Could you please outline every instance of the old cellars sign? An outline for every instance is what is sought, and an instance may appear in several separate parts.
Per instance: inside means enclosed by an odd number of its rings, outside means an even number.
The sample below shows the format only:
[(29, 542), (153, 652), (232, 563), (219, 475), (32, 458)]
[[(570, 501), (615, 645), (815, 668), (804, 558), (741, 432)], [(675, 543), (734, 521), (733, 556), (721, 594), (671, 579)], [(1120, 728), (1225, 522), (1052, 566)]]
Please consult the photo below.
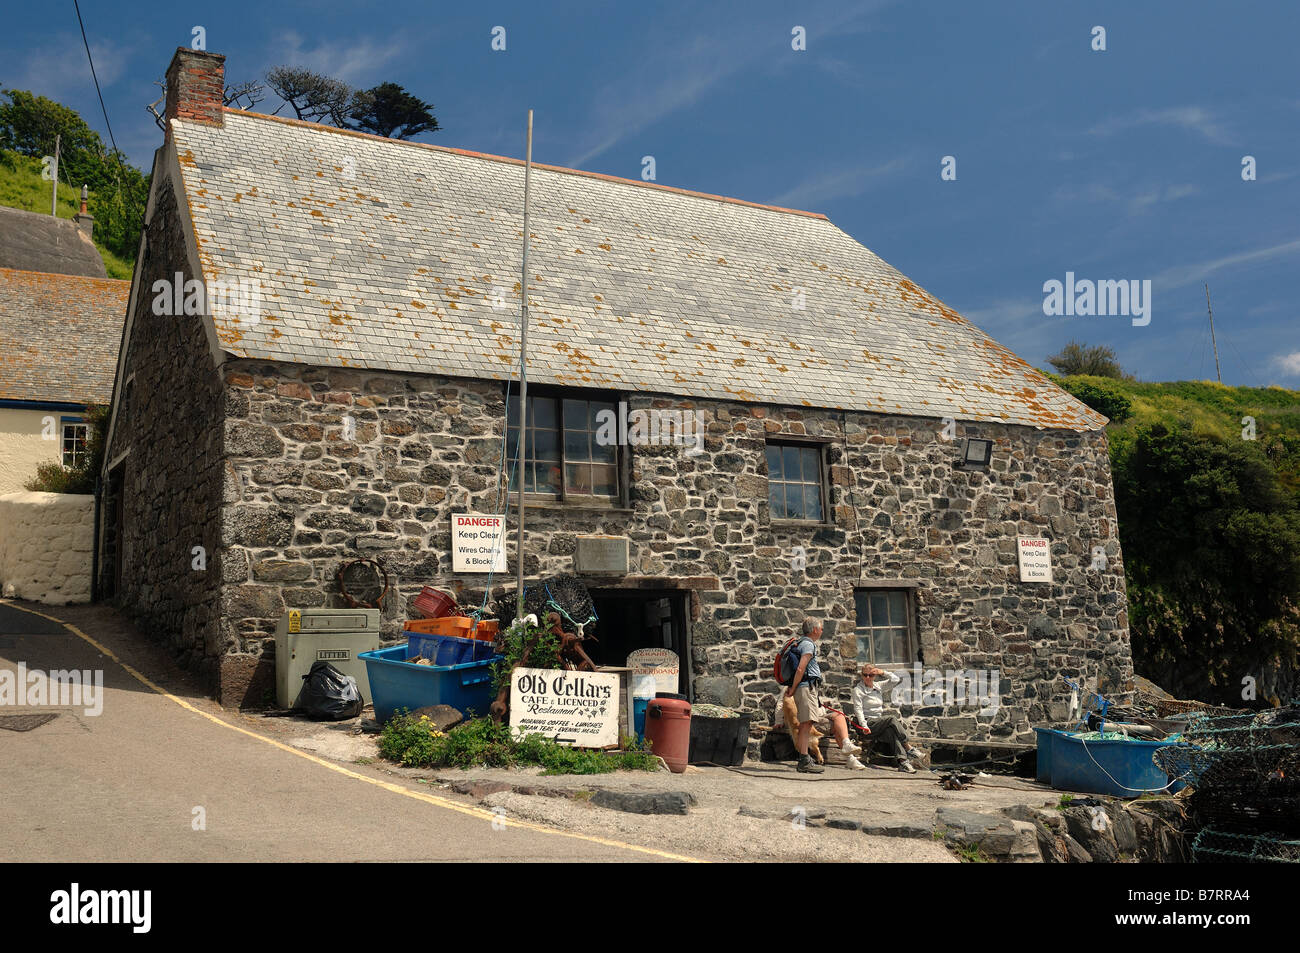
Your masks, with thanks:
[(619, 678), (616, 674), (528, 668), (519, 667), (511, 675), (510, 726), (521, 734), (541, 734), (560, 743), (581, 747), (600, 748), (618, 744)]

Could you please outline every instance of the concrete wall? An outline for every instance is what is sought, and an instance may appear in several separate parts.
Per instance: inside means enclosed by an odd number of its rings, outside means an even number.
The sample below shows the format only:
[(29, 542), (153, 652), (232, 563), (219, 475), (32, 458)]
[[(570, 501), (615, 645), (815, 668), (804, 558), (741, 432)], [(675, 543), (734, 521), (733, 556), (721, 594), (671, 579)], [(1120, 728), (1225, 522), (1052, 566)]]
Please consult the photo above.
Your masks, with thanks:
[(54, 605), (91, 601), (91, 588), (94, 498), (90, 495), (20, 492), (0, 495), (0, 590), (4, 595)]
[[(35, 475), (39, 464), (49, 462), (57, 463), (61, 461), (61, 438), (60, 415), (58, 411), (0, 408), (0, 495), (22, 491), (25, 483)], [(54, 439), (43, 439), (44, 420), (48, 415), (55, 419)]]

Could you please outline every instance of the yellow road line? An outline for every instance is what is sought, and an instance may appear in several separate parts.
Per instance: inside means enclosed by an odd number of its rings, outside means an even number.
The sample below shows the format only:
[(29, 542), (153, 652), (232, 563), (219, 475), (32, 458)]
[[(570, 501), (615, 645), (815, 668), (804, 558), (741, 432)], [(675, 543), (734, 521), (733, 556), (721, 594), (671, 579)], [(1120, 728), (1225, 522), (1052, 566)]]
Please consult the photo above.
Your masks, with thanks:
[(409, 789), (404, 786), (363, 775), (304, 751), (241, 727), (200, 709), (167, 691), (118, 657), (115, 653), (75, 626), (55, 617), (5, 601), (5, 605), (59, 624), (122, 667), (130, 675), (153, 691), (183, 708), (219, 725), (253, 738), (353, 779), (365, 782), (394, 793), (480, 819), (541, 833), (572, 838), (609, 847), (623, 849), (679, 862), (702, 863), (700, 859), (581, 833), (572, 832), (502, 817), (484, 809), (465, 805), (445, 798)]

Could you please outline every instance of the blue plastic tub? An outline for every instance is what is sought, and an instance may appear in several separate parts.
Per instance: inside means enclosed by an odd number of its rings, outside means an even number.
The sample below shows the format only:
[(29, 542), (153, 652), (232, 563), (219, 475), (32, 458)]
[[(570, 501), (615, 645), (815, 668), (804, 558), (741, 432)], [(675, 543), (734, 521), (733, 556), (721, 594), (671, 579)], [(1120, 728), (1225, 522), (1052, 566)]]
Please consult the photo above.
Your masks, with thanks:
[(1051, 785), (1052, 758), (1054, 742), (1057, 737), (1065, 733), (1054, 729), (1040, 728), (1034, 728), (1037, 741), (1037, 754), (1036, 781)]
[(500, 657), (449, 666), (425, 666), (407, 662), (408, 644), (358, 654), (358, 658), (365, 660), (373, 701), (375, 718), (380, 724), (387, 723), (397, 709), (404, 708), (413, 711), (422, 707), (440, 704), (450, 705), (468, 716), (472, 712), (478, 716), (487, 715), (493, 697), (491, 664)]
[(447, 666), (486, 660), (494, 658), (494, 643), (490, 641), (434, 634), (427, 634), (407, 631), (403, 633), (408, 639), (408, 659), (421, 656), (432, 660), (436, 666)]
[(1186, 746), (1181, 742), (1125, 740), (1083, 740), (1074, 734), (1037, 728), (1039, 743), (1039, 759), (1038, 778), (1043, 781), (1043, 741), (1045, 734), (1050, 736), (1048, 760), (1051, 787), (1060, 790), (1133, 798), (1145, 793), (1174, 792), (1184, 786), (1181, 780), (1169, 785), (1170, 779), (1153, 760), (1153, 753), (1160, 748), (1172, 746)]

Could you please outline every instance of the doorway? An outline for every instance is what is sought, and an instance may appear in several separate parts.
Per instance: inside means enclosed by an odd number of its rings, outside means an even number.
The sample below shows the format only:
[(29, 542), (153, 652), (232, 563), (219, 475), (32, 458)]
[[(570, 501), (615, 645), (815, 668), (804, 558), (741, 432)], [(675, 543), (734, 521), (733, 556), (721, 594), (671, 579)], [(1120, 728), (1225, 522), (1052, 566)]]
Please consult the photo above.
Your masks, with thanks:
[(599, 621), (595, 629), (596, 641), (583, 646), (596, 665), (625, 666), (630, 652), (643, 648), (666, 648), (677, 654), (680, 663), (678, 692), (690, 698), (691, 660), (686, 621), (687, 592), (680, 590), (653, 590), (606, 588), (590, 588), (589, 592)]

